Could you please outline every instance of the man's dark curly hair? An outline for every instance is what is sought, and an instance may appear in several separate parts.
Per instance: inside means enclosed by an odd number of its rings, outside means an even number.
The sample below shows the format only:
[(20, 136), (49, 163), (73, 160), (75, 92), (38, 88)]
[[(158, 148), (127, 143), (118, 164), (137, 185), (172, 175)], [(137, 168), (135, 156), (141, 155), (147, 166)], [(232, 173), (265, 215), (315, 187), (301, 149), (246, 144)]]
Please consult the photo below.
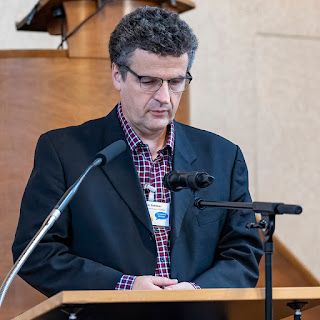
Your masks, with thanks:
[[(136, 49), (140, 49), (163, 56), (173, 56), (178, 57), (186, 53), (188, 54), (188, 72), (192, 65), (198, 45), (198, 41), (192, 30), (185, 21), (181, 20), (178, 14), (174, 12), (170, 12), (160, 8), (147, 6), (139, 9), (123, 17), (110, 36), (109, 49), (111, 62), (119, 66), (124, 65), (129, 66), (131, 57)], [(122, 77), (125, 79), (126, 75), (126, 71), (120, 69)]]

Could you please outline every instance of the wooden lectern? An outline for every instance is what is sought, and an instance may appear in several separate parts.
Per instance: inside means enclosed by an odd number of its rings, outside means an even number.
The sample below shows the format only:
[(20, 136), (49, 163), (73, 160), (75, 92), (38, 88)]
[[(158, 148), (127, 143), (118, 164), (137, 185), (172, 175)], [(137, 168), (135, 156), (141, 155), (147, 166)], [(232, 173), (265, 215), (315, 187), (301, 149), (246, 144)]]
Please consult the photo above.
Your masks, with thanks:
[[(132, 319), (147, 320), (151, 319), (156, 320), (192, 320), (196, 319), (207, 320), (264, 320), (264, 289), (203, 289), (201, 290), (179, 291), (77, 291), (61, 292), (17, 317), (13, 320), (31, 320), (36, 319), (40, 320), (87, 319), (93, 320), (97, 319), (112, 319), (123, 320)], [(308, 302), (307, 309), (320, 304), (320, 287), (313, 288), (277, 288), (273, 290), (274, 302), (274, 320), (280, 320), (294, 313), (286, 304), (295, 300), (302, 300)]]

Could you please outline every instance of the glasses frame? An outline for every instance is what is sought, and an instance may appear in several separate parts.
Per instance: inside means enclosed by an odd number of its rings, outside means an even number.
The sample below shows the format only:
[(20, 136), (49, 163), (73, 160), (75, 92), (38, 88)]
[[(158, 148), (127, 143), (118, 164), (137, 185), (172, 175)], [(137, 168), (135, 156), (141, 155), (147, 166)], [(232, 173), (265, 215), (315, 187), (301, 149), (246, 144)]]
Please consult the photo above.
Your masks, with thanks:
[[(167, 81), (169, 90), (173, 93), (181, 93), (185, 91), (187, 89), (193, 78), (190, 73), (191, 72), (187, 71), (187, 76), (185, 77), (178, 77), (170, 79), (163, 79), (158, 77), (146, 76), (141, 76), (136, 73), (128, 67), (124, 65), (117, 65), (121, 68), (122, 67), (123, 68), (139, 79), (140, 88), (145, 92), (156, 92), (160, 89), (163, 84), (164, 81)], [(154, 91), (144, 90), (141, 85), (141, 79), (143, 79), (144, 78), (150, 78), (157, 79), (161, 80), (161, 84), (158, 89)], [(183, 91), (173, 91), (170, 86), (170, 81), (174, 80), (176, 79), (182, 79), (189, 80), (189, 82), (188, 84)]]

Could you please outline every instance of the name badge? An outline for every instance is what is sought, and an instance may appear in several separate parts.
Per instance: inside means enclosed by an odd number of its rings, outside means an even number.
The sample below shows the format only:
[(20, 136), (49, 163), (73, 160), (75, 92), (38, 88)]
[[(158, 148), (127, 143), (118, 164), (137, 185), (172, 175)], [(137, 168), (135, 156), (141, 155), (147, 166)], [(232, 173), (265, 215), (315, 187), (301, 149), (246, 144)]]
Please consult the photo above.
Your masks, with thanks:
[(153, 226), (169, 226), (169, 225), (170, 203), (166, 203), (151, 201), (147, 201), (147, 205), (152, 223)]

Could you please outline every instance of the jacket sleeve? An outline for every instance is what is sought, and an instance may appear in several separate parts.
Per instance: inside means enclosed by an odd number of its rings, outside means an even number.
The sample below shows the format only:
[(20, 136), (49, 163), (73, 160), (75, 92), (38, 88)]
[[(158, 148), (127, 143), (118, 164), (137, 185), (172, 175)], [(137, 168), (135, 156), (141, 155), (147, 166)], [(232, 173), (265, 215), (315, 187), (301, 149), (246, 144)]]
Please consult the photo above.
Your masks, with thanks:
[[(91, 290), (114, 289), (123, 274), (120, 272), (100, 263), (75, 255), (70, 251), (71, 215), (68, 206), (55, 224), (47, 233), (21, 269), (19, 275), (27, 282), (45, 295), (50, 296), (64, 290)], [(43, 222), (68, 187), (65, 181), (63, 166), (48, 134), (44, 134), (40, 138), (36, 148), (34, 166), (22, 200), (20, 217), (12, 249), (15, 262), (19, 256), (32, 238), (40, 228)]]
[[(227, 217), (216, 249), (214, 262), (212, 267), (191, 281), (196, 283), (203, 288), (254, 287), (259, 279), (259, 263), (263, 253), (261, 240), (257, 229), (246, 229), (246, 223), (256, 222), (255, 215), (251, 210), (228, 210)], [(248, 188), (248, 174), (246, 164), (240, 149), (237, 146), (237, 152), (233, 167), (231, 179), (230, 202), (251, 202), (251, 199)]]

